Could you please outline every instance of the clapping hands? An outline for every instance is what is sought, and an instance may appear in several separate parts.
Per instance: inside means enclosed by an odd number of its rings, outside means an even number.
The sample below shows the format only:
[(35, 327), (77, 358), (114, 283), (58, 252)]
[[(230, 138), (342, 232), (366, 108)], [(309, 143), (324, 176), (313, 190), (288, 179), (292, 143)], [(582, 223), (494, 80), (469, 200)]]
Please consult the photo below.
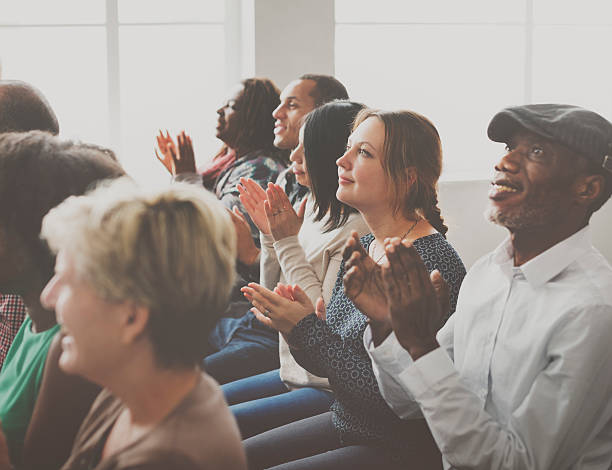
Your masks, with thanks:
[(241, 178), (240, 183), (237, 187), (240, 194), (240, 201), (259, 230), (266, 235), (272, 235), (275, 241), (298, 234), (304, 219), (306, 197), (302, 202), (296, 214), (287, 196), (281, 187), (270, 182), (266, 191), (250, 178)]
[(315, 308), (310, 300), (303, 290), (298, 285), (290, 286), (279, 283), (273, 292), (256, 283), (249, 283), (248, 286), (242, 288), (243, 295), (251, 302), (254, 307), (252, 310), (258, 320), (269, 327), (274, 329), (287, 336), (300, 321), (310, 314), (315, 312)]
[(403, 242), (398, 238), (385, 240), (385, 250), (388, 262), (382, 269), (385, 291), (389, 308), (391, 325), (399, 342), (411, 355), (414, 360), (439, 347), (436, 338), (436, 333), (442, 325), (442, 321), (450, 309), (450, 299), (448, 286), (438, 270), (434, 270), (430, 275), (416, 249), (409, 242)]
[(195, 173), (196, 169), (194, 152), (191, 137), (183, 131), (177, 136), (178, 148), (170, 136), (167, 130), (165, 135), (160, 129), (158, 137), (156, 137), (160, 154), (156, 148), (155, 153), (158, 159), (164, 166), (172, 176), (182, 173)]

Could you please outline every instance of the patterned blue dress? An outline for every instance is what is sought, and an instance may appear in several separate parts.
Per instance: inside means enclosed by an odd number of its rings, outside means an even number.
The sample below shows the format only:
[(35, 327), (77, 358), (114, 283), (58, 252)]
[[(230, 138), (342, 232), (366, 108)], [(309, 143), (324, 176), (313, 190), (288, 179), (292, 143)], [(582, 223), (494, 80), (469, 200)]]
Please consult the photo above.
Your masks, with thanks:
[[(385, 447), (394, 458), (402, 460), (402, 449), (406, 449), (407, 429), (404, 422), (389, 408), (380, 393), (370, 360), (363, 343), (363, 335), (367, 325), (366, 318), (345, 294), (342, 279), (346, 271), (343, 261), (326, 312), (326, 321), (321, 321), (313, 313), (300, 321), (289, 335), (288, 342), (293, 346), (292, 353), (299, 364), (312, 373), (328, 378), (336, 399), (331, 407), (333, 423), (338, 432), (343, 445), (367, 444)], [(451, 313), (455, 310), (460, 285), (466, 273), (465, 268), (457, 253), (441, 234), (437, 233), (416, 239), (413, 244), (429, 271), (438, 269), (449, 286), (451, 299)], [(366, 251), (374, 238), (371, 233), (360, 239)]]

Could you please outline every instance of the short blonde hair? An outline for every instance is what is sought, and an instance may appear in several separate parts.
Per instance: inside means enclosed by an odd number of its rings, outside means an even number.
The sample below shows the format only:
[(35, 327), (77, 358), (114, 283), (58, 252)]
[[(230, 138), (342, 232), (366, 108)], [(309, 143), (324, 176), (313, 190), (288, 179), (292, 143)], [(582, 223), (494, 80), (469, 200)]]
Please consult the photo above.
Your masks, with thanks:
[(163, 365), (191, 365), (198, 362), (204, 355), (208, 333), (224, 309), (233, 284), (236, 244), (234, 228), (228, 213), (215, 196), (204, 189), (183, 183), (177, 183), (160, 190), (142, 189), (125, 177), (97, 188), (85, 196), (71, 197), (49, 212), (43, 220), (42, 235), (54, 252), (64, 250), (70, 254), (78, 276), (93, 286), (106, 301), (131, 300), (150, 309), (149, 331), (158, 361)]

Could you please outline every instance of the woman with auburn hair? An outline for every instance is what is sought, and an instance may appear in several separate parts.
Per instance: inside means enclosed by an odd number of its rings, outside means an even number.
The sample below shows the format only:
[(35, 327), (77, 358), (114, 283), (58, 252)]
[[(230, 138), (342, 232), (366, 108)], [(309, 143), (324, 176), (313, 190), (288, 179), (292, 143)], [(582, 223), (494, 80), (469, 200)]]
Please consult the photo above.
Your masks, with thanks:
[[(217, 111), (216, 137), (224, 143), (214, 158), (197, 170), (205, 187), (215, 193), (227, 208), (235, 211), (237, 216), (249, 220), (239, 200), (236, 187), (241, 178), (251, 178), (261, 186), (276, 180), (279, 173), (287, 167), (287, 152), (274, 148), (274, 119), (271, 114), (280, 103), (279, 90), (271, 80), (262, 78), (250, 78), (243, 80), (230, 91), (228, 99)], [(197, 172), (191, 138), (183, 132), (177, 136), (178, 148), (168, 133), (159, 132), (157, 141), (161, 156), (156, 152), (158, 158), (172, 176), (180, 175), (179, 180)], [(251, 234), (257, 244), (259, 240), (259, 231), (255, 225), (251, 223)]]
[(82, 424), (69, 457), (61, 469), (202, 469), (244, 470), (246, 466), (238, 430), (217, 383), (198, 368), (206, 347), (201, 340), (209, 332), (228, 299), (234, 275), (235, 235), (230, 216), (214, 196), (201, 188), (179, 183), (162, 190), (143, 190), (127, 179), (121, 179), (83, 196), (70, 198), (49, 213), (43, 221), (42, 237), (57, 255), (55, 273), (40, 296), (46, 308), (55, 310), (62, 334), (59, 366), (65, 372), (83, 377), (103, 387)]
[(357, 117), (344, 155), (337, 160), (339, 183), (337, 198), (360, 211), (372, 233), (360, 238), (354, 232), (345, 245), (343, 261), (327, 308), (320, 299), (316, 307), (298, 286), (278, 286), (274, 293), (255, 283), (244, 289), (257, 310), (256, 315), (261, 322), (280, 331), (286, 339), (296, 360), (309, 372), (328, 379), (335, 396), (331, 411), (268, 431), (244, 441), (250, 468), (280, 468), (303, 469), (401, 468), (442, 468), (440, 455), (424, 421), (415, 409), (414, 420), (400, 420), (382, 398), (362, 337), (369, 322), (380, 331), (390, 331), (387, 303), (381, 277), (381, 264), (385, 262), (384, 240), (395, 236), (412, 243), (436, 279), (441, 275), (450, 287), (449, 314), (453, 312), (465, 269), (458, 255), (445, 238), (446, 228), (437, 205), (437, 181), (441, 173), (442, 159), (440, 140), (436, 129), (428, 119), (411, 111), (387, 112), (363, 110)]

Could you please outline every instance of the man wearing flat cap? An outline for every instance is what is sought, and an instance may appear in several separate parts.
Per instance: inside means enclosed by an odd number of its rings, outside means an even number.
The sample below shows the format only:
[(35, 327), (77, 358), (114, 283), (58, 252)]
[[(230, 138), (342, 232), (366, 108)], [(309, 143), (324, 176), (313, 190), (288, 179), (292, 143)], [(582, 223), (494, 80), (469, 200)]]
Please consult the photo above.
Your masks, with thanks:
[(447, 291), (438, 275), (429, 276), (414, 248), (396, 239), (385, 244), (389, 264), (382, 269), (390, 313), (388, 325), (372, 323), (363, 337), (370, 354), (383, 396), (399, 416), (408, 419), (424, 416), (441, 451), (445, 469), (573, 469), (608, 470), (612, 465), (612, 268), (590, 242), (589, 216), (606, 202), (612, 191), (612, 124), (594, 112), (570, 105), (542, 104), (507, 108), (493, 117), (487, 132), (492, 140), (506, 144), (506, 153), (496, 164), (489, 196), (488, 219), (507, 228), (510, 236), (496, 250), (480, 259), (464, 279), (454, 316), (435, 335), (448, 306)]

